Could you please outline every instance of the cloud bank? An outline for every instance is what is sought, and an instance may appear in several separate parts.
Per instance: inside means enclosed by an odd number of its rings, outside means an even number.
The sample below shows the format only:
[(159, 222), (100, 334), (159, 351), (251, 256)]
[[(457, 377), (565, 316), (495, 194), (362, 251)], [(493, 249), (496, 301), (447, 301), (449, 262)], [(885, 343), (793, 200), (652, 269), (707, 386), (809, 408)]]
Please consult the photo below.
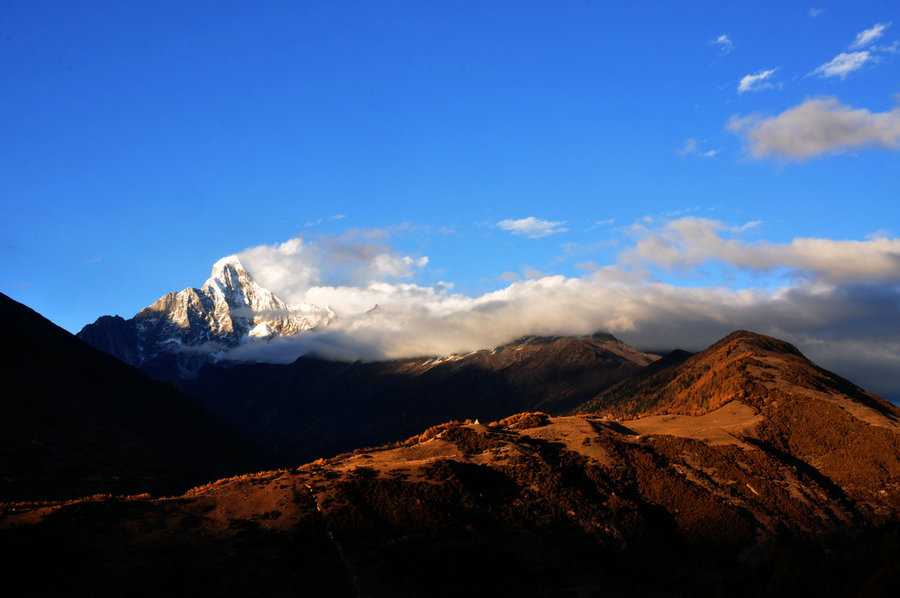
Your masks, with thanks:
[[(239, 256), (260, 282), (290, 302), (330, 305), (339, 319), (329, 328), (236, 349), (230, 357), (285, 362), (310, 352), (333, 358), (366, 360), (458, 353), (493, 347), (527, 334), (578, 335), (605, 330), (642, 349), (701, 349), (735, 329), (749, 329), (795, 342), (810, 358), (875, 391), (900, 398), (900, 384), (893, 372), (900, 371), (900, 335), (895, 324), (900, 321), (900, 239), (884, 237), (847, 241), (806, 237), (785, 243), (744, 240), (758, 223), (735, 226), (709, 219), (683, 218), (662, 223), (635, 225), (629, 229), (633, 242), (613, 265), (597, 266), (579, 278), (555, 275), (513, 282), (500, 290), (473, 297), (454, 292), (451, 284), (425, 286), (406, 281), (375, 279), (386, 271), (372, 259), (367, 283), (334, 285), (317, 282), (328, 278), (323, 269), (322, 241), (291, 243), (249, 249)], [(278, 262), (286, 259), (290, 271), (297, 265), (298, 247), (316, 262), (299, 271), (304, 283), (293, 282)], [(661, 273), (671, 270), (683, 275), (679, 282), (661, 278)], [(703, 273), (712, 265), (721, 270), (713, 279)]]
[(752, 156), (759, 158), (773, 157), (790, 160), (802, 160), (842, 151), (860, 149), (870, 146), (878, 146), (888, 149), (897, 149), (900, 145), (900, 108), (880, 113), (873, 113), (865, 109), (858, 109), (842, 104), (834, 96), (808, 100), (773, 117), (761, 118), (756, 116), (732, 117), (727, 126), (728, 130), (743, 135)]

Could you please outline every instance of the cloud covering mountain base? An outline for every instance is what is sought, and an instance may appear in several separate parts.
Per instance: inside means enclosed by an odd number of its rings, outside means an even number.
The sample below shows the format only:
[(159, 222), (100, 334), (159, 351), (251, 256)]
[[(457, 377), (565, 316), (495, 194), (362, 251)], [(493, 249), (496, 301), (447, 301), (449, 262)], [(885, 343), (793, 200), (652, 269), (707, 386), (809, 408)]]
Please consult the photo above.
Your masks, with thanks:
[[(632, 225), (627, 232), (632, 241), (613, 264), (599, 267), (580, 277), (554, 275), (516, 282), (477, 297), (454, 292), (452, 283), (424, 285), (411, 282), (428, 264), (427, 257), (402, 255), (389, 246), (390, 235), (371, 232), (308, 240), (298, 237), (284, 243), (249, 248), (239, 256), (260, 283), (288, 302), (330, 306), (339, 316), (328, 328), (237, 348), (230, 353), (231, 358), (286, 362), (309, 352), (331, 358), (368, 360), (459, 353), (498, 345), (524, 335), (585, 335), (602, 329), (639, 348), (661, 350), (676, 348), (698, 350), (735, 329), (748, 329), (794, 342), (812, 359), (887, 397), (900, 398), (900, 384), (893, 373), (900, 370), (900, 334), (891, 324), (900, 321), (900, 239), (877, 237), (865, 240), (795, 239), (791, 243), (747, 242), (740, 235), (758, 223), (735, 226), (713, 220), (692, 217)], [(716, 268), (715, 285), (703, 273), (710, 268)]]

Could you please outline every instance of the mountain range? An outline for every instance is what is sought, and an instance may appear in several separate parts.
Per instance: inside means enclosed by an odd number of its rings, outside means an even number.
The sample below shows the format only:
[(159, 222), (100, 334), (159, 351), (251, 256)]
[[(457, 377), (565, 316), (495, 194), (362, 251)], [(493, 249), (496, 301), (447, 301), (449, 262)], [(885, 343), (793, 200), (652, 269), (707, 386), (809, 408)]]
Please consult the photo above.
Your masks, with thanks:
[(403, 439), (425, 428), (455, 419), (495, 420), (523, 410), (543, 410), (553, 413), (565, 413), (618, 382), (636, 373), (659, 357), (629, 347), (611, 335), (599, 333), (588, 337), (529, 337), (492, 349), (451, 356), (376, 362), (337, 362), (304, 356), (289, 364), (206, 364), (194, 378), (176, 381), (182, 391), (201, 400), (204, 404), (247, 435), (279, 466), (287, 466), (361, 447), (372, 446)]
[[(18, 361), (3, 363), (5, 476), (10, 489), (22, 480), (22, 492), (7, 491), (0, 506), (0, 566), (4, 581), (22, 596), (190, 595), (431, 596), (626, 596), (893, 595), (900, 581), (900, 409), (809, 361), (789, 342), (739, 330), (695, 355), (679, 351), (662, 356), (643, 353), (604, 333), (583, 337), (532, 337), (464, 355), (370, 363), (338, 363), (304, 356), (291, 364), (228, 364), (208, 359), (175, 389), (93, 349), (8, 299), (3, 328), (35, 341)], [(202, 467), (191, 490), (134, 495), (106, 479), (97, 484), (86, 467), (62, 476), (45, 466), (58, 454), (72, 454), (85, 464), (104, 458), (139, 464), (144, 454), (84, 451), (94, 441), (113, 452), (139, 435), (156, 452), (185, 456), (166, 466), (174, 476), (198, 449), (247, 460), (260, 449), (265, 465), (245, 465), (238, 475), (213, 481)], [(90, 434), (59, 433), (46, 423), (58, 411)], [(244, 332), (207, 337), (221, 343), (248, 342), (251, 319), (231, 327)], [(78, 498), (77, 476), (103, 495)], [(16, 467), (35, 471), (42, 483), (5, 473)], [(32, 452), (34, 441), (53, 444), (55, 453)], [(134, 464), (118, 478), (142, 476)], [(143, 393), (168, 399), (146, 403)]]

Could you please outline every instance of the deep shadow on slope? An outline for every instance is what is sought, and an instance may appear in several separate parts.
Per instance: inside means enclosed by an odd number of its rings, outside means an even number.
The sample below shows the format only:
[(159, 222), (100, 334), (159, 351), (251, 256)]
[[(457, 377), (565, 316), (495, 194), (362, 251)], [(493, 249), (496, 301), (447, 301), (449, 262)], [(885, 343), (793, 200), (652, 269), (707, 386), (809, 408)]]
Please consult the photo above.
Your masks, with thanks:
[(205, 404), (248, 434), (254, 441), (267, 448), (278, 466), (287, 466), (361, 447), (369, 447), (405, 438), (429, 426), (456, 419), (496, 420), (516, 412), (539, 409), (553, 413), (564, 412), (641, 369), (654, 358), (633, 350), (609, 335), (600, 334), (589, 337), (533, 337), (495, 349), (451, 358), (407, 360), (370, 363), (339, 363), (303, 356), (290, 365), (257, 364), (226, 367), (205, 366), (196, 379), (183, 381), (182, 390), (201, 399)]
[(5, 295), (0, 295), (0, 344), (8, 349), (0, 377), (0, 500), (70, 498), (97, 493), (175, 493), (201, 482), (259, 467), (260, 461), (239, 434), (195, 399), (183, 395), (169, 384), (155, 381), (130, 366), (90, 346)]

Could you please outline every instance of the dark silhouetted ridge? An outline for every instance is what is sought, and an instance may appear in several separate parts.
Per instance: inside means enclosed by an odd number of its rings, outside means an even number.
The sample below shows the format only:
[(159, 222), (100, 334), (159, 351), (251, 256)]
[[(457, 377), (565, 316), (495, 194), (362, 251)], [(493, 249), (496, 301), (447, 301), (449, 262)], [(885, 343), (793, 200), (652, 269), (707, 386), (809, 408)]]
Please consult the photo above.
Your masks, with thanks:
[(0, 342), (8, 350), (0, 366), (0, 483), (0, 500), (66, 498), (97, 493), (173, 493), (199, 483), (259, 465), (238, 433), (195, 399), (184, 396), (169, 384), (152, 380), (137, 370), (79, 340), (31, 310), (0, 293)]

